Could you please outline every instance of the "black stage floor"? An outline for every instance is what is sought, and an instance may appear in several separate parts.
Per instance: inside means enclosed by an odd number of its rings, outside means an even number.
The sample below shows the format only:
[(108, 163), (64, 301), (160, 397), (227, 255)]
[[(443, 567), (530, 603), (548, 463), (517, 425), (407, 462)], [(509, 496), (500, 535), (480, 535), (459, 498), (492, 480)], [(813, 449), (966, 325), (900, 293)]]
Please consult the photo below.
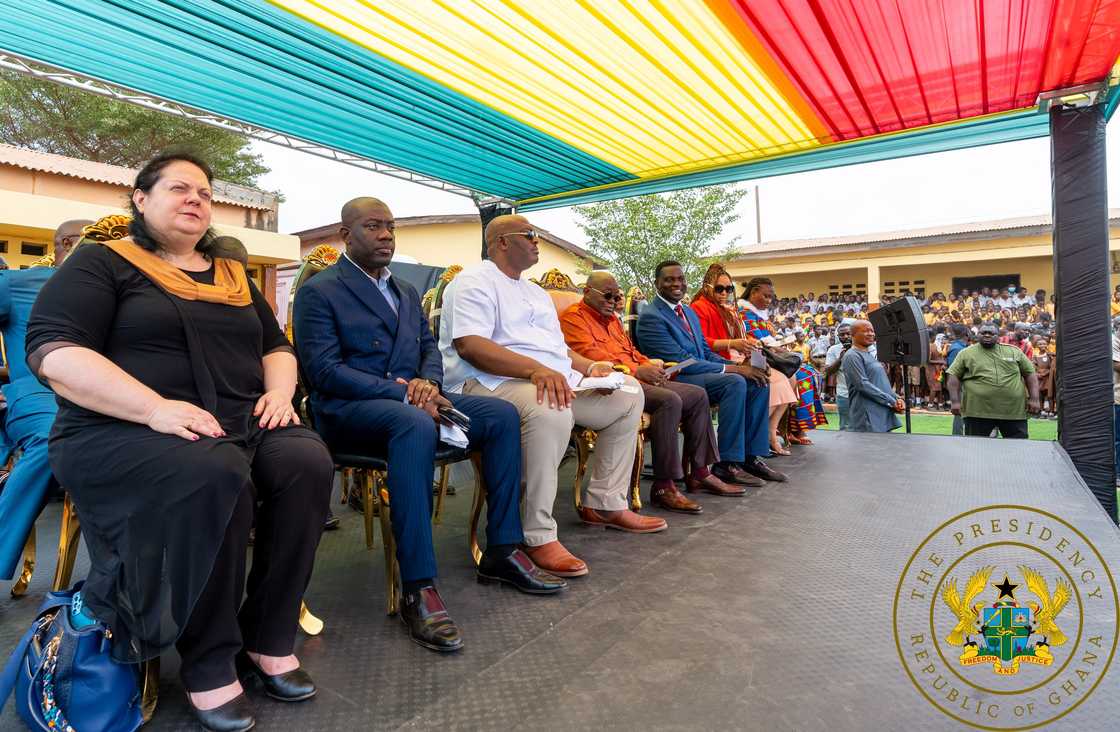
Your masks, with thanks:
[[(931, 531), (957, 514), (990, 504), (1021, 504), (1051, 512), (1079, 529), (1100, 550), (1105, 564), (1120, 570), (1120, 537), (1054, 444), (908, 435), (879, 435), (817, 432), (816, 445), (772, 461), (795, 477), (790, 483), (753, 490), (745, 499), (703, 498), (705, 513), (699, 517), (668, 515), (670, 530), (645, 537), (595, 530), (577, 524), (563, 483), (558, 506), (562, 540), (590, 564), (591, 575), (575, 580), (563, 597), (531, 597), (474, 583), (465, 545), (469, 489), (447, 500), (444, 524), (435, 530), (442, 577), (439, 585), (467, 643), (464, 652), (444, 658), (408, 642), (399, 620), (385, 616), (381, 536), (373, 552), (365, 551), (360, 517), (342, 506), (343, 529), (324, 536), (308, 600), (327, 628), (315, 639), (301, 636), (299, 655), (321, 688), (314, 701), (288, 707), (259, 696), (259, 729), (637, 729), (882, 730), (940, 730), (964, 727), (934, 707), (907, 676), (901, 656), (909, 657), (908, 629), (896, 650), (891, 608), (907, 561)], [(1043, 679), (1051, 670), (1025, 666), (1016, 678), (991, 683), (993, 694), (972, 693), (979, 712), (957, 712), (971, 722), (1001, 729), (1043, 722), (1062, 711), (1070, 712), (1049, 727), (1054, 729), (1111, 730), (1120, 718), (1119, 670), (1104, 673), (1116, 628), (1093, 636), (1102, 647), (1087, 680), (1074, 674), (1074, 664), (1020, 699), (1023, 717), (1013, 715), (1013, 701), (998, 684)], [(0, 584), (0, 648), (6, 653), (26, 625), (53, 570), (53, 558), (44, 558), (29, 596), (17, 601)], [(177, 663), (172, 653), (164, 658), (160, 706), (150, 728), (156, 730), (194, 729), (175, 675)], [(1114, 604), (1109, 611), (1079, 592), (1082, 626), (1115, 624)], [(40, 547), (51, 548), (57, 534), (57, 503), (41, 520)], [(1071, 676), (1078, 688), (1052, 704), (1049, 693)], [(948, 657), (965, 677), (985, 683), (992, 670), (963, 669)], [(16, 724), (10, 704), (0, 718), (0, 729)], [(983, 719), (993, 701), (1003, 701), (995, 722)], [(1070, 709), (1100, 677), (1106, 676), (1094, 693)], [(1067, 632), (1079, 617), (1067, 610)], [(1055, 647), (1056, 669), (1066, 651)], [(561, 478), (568, 479), (573, 465), (565, 463)]]

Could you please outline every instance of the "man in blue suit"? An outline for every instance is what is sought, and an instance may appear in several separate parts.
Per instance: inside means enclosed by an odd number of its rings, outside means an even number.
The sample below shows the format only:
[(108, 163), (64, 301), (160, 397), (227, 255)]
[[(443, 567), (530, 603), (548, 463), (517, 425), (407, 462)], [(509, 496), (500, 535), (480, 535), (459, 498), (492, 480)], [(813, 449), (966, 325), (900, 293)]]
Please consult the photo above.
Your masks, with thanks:
[(718, 443), (721, 462), (712, 467), (712, 472), (723, 481), (758, 486), (765, 480), (786, 481), (787, 476), (768, 467), (760, 457), (769, 454), (768, 424), (769, 394), (768, 378), (765, 371), (746, 364), (736, 364), (712, 352), (704, 339), (698, 317), (692, 309), (682, 304), (688, 287), (681, 265), (673, 260), (658, 263), (655, 273), (656, 295), (640, 315), (637, 327), (638, 348), (649, 357), (679, 363), (691, 358), (697, 361), (679, 371), (678, 380), (704, 387), (712, 403), (719, 404)]
[(347, 250), (337, 264), (314, 277), (300, 289), (294, 304), (294, 335), (318, 430), (334, 450), (385, 456), (389, 464), (388, 483), (402, 587), (401, 615), (414, 642), (436, 651), (457, 651), (463, 642), (434, 585), (436, 570), (431, 528), (433, 458), (439, 439), (440, 407), (452, 406), (470, 417), (469, 447), (482, 452), (482, 466), (488, 501), (487, 547), (477, 570), (479, 581), (501, 581), (530, 594), (551, 594), (567, 588), (566, 581), (540, 571), (518, 546), (523, 540), (519, 505), (521, 478), (520, 419), (512, 405), (497, 399), (442, 394), (443, 364), (414, 287), (392, 276), (388, 266), (395, 251), (394, 217), (387, 206), (375, 198), (357, 198), (342, 208), (340, 232)]
[[(56, 395), (32, 374), (26, 365), (25, 342), (28, 318), (39, 291), (56, 269), (49, 267), (35, 267), (30, 269), (0, 271), (0, 322), (9, 372), (9, 383), (1, 388), (7, 407), (4, 417), (1, 463), (5, 461), (12, 450), (19, 449), (20, 456), (0, 491), (0, 577), (9, 580), (14, 576), (27, 536), (48, 498), (53, 480), (47, 453), (48, 436), (57, 411)], [(60, 266), (81, 235), (81, 229), (91, 221), (73, 220), (59, 225), (54, 234), (55, 267)]]

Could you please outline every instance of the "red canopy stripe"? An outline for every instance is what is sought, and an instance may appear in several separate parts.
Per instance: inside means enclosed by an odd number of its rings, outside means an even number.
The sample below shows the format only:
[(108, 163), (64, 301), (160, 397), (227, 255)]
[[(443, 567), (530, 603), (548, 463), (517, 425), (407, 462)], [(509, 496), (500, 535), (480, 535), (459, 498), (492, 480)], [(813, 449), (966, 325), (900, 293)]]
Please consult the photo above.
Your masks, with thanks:
[(1112, 70), (1116, 35), (1120, 32), (1120, 0), (728, 0), (738, 16), (723, 16), (728, 23), (742, 22), (765, 47), (836, 139), (849, 139), (1032, 106), (1040, 92), (1104, 80)]

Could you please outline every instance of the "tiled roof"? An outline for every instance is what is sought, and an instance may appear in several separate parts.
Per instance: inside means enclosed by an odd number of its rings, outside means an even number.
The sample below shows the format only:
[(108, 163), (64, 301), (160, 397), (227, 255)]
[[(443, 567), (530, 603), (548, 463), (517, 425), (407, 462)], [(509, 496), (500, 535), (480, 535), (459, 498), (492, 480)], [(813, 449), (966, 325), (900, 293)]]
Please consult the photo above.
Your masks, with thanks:
[[(395, 218), (397, 228), (404, 227), (426, 225), (451, 224), (471, 224), (480, 225), (480, 219), (478, 214), (444, 214)], [(571, 242), (534, 225), (534, 228), (544, 240), (581, 258), (591, 260), (595, 258), (586, 250)], [(342, 222), (335, 222), (310, 229), (292, 233), (305, 242), (317, 238), (335, 236)]]
[[(9, 165), (29, 170), (56, 174), (129, 188), (133, 185), (137, 173), (136, 169), (32, 150), (0, 143), (0, 165)], [(214, 200), (220, 202), (253, 209), (272, 210), (276, 205), (276, 194), (224, 181), (213, 180)]]

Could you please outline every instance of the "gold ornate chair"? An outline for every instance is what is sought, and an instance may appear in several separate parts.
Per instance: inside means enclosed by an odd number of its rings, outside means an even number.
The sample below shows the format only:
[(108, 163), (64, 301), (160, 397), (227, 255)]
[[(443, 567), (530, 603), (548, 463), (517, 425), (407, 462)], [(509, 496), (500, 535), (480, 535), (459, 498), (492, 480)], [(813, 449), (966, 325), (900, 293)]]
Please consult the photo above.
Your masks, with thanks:
[[(558, 315), (582, 298), (582, 293), (569, 276), (556, 269), (551, 269), (544, 273), (539, 280), (530, 280), (544, 289), (552, 300)], [(576, 425), (572, 432), (572, 440), (576, 449), (577, 466), (573, 484), (573, 506), (578, 511), (582, 505), (582, 488), (591, 452), (598, 436), (594, 430)], [(636, 511), (641, 509), (640, 484), (641, 470), (644, 463), (644, 450), (645, 434), (650, 422), (649, 413), (642, 412), (630, 482), (629, 501), (630, 508)], [(616, 370), (629, 374), (629, 369), (624, 366), (615, 366)]]
[[(342, 502), (347, 503), (351, 491), (358, 490), (362, 503), (367, 550), (374, 548), (374, 516), (380, 520), (384, 549), (388, 614), (395, 614), (399, 608), (399, 574), (395, 554), (395, 543), (391, 528), (390, 499), (387, 483), (389, 466), (386, 460), (374, 457), (332, 451), (336, 467), (342, 474)], [(485, 495), (479, 456), (463, 449), (440, 446), (436, 449), (435, 462), (440, 471), (433, 522), (440, 521), (449, 478), (449, 465), (470, 458), (475, 474), (476, 482), (469, 534), (469, 550), (476, 565), (482, 556), (477, 541), (477, 528)], [(306, 256), (293, 282), (289, 306), (287, 336), (294, 343), (294, 304), (299, 290), (311, 277), (336, 263), (340, 255), (337, 249), (321, 244)], [(313, 418), (301, 372), (295, 398), (297, 411), (306, 425), (313, 426)], [(442, 289), (447, 283), (442, 281), (433, 294), (433, 302), (442, 302)]]

